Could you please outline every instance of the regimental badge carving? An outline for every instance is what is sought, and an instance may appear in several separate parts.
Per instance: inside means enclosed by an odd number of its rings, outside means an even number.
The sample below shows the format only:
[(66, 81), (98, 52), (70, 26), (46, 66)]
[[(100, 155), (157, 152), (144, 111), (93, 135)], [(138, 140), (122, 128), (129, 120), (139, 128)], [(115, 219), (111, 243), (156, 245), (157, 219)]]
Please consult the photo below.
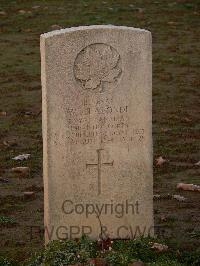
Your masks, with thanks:
[(106, 44), (100, 43), (95, 43), (97, 44), (92, 44), (86, 47), (82, 50), (80, 52), (77, 56), (75, 60), (74, 67), (74, 74), (77, 81), (79, 82), (83, 89), (88, 90), (97, 90), (102, 93), (107, 87), (114, 87), (117, 83), (120, 77), (122, 72), (121, 63), (121, 59), (119, 53), (111, 46)]

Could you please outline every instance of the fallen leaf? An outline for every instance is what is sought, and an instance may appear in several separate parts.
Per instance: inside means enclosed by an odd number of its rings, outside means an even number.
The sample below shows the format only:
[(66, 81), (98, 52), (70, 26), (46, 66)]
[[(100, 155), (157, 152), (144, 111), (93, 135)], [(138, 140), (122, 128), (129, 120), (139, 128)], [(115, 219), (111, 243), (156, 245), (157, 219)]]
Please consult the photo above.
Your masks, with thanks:
[(35, 192), (31, 191), (26, 191), (28, 192), (23, 192), (24, 201), (25, 200), (30, 200), (35, 199), (35, 195), (36, 197)]
[(32, 9), (37, 9), (41, 7), (38, 5), (34, 6), (32, 6)]
[(171, 197), (181, 202), (185, 202), (186, 200), (186, 198), (182, 196), (178, 195), (174, 195)]
[(4, 139), (3, 144), (8, 147), (15, 146), (17, 145), (17, 142), (15, 140), (11, 141), (7, 141), (5, 140)]
[(176, 25), (178, 23), (171, 21), (167, 22), (168, 25)]
[(21, 14), (23, 14), (28, 13), (24, 10), (19, 10), (18, 12)]
[(63, 28), (59, 25), (54, 24), (56, 25), (51, 25), (51, 29), (54, 30), (59, 30)]
[(17, 156), (11, 159), (16, 160), (22, 160), (20, 161), (24, 160), (28, 160), (26, 159), (30, 158), (31, 155), (29, 154), (22, 154)]
[(24, 32), (32, 32), (32, 29), (31, 29), (27, 28), (29, 29), (24, 29)]
[(200, 192), (200, 186), (199, 185), (189, 184), (182, 183), (178, 183), (176, 187), (178, 189), (188, 191), (196, 191)]
[(200, 166), (200, 161), (198, 161), (198, 162), (193, 165)]
[(167, 220), (167, 216), (165, 215), (161, 215), (160, 220), (162, 222), (166, 222)]
[(137, 11), (140, 13), (144, 13), (144, 10), (146, 9), (142, 8), (137, 8)]
[(159, 166), (167, 162), (168, 160), (162, 158), (164, 157), (161, 156), (157, 158), (156, 161), (156, 165)]
[(30, 175), (30, 168), (28, 167), (14, 167), (16, 168), (12, 168), (11, 171), (13, 173), (19, 174), (25, 176)]
[(168, 128), (161, 128), (161, 131), (166, 133), (167, 132), (168, 132), (172, 129)]
[(186, 117), (185, 118), (184, 117), (182, 121), (185, 122), (191, 122), (192, 120), (190, 118)]
[(149, 244), (151, 245), (151, 248), (159, 252), (167, 251), (168, 250), (168, 246), (163, 244), (150, 242)]
[(7, 114), (7, 112), (3, 111), (1, 111), (0, 114), (0, 116), (6, 116)]
[(0, 11), (0, 15), (6, 15), (8, 14), (4, 11)]

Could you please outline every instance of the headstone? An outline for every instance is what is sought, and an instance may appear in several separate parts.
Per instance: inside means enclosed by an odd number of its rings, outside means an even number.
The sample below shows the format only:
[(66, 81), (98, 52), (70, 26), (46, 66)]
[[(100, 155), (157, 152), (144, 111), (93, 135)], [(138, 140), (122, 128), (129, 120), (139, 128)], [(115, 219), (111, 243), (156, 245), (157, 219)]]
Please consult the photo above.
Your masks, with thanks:
[(43, 98), (43, 125), (44, 159), (45, 220), (46, 240), (72, 238), (78, 238), (85, 233), (94, 239), (105, 237), (113, 239), (122, 239), (133, 238), (139, 235), (147, 235), (153, 233), (152, 174), (152, 87), (151, 83), (152, 75), (152, 68), (151, 33), (145, 30), (119, 26), (102, 26), (98, 25), (65, 29), (51, 32), (41, 35), (42, 80)]

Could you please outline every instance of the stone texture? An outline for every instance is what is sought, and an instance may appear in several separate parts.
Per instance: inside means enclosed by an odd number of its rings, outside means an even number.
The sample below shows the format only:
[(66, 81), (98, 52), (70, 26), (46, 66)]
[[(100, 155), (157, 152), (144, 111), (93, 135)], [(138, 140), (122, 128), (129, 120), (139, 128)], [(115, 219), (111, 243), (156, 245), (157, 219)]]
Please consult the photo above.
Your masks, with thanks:
[(132, 238), (140, 234), (153, 233), (152, 188), (152, 111), (151, 80), (152, 76), (151, 63), (151, 35), (148, 31), (134, 28), (113, 26), (91, 26), (59, 30), (41, 35), (42, 82), (43, 98), (43, 124), (45, 212), (46, 240), (52, 239), (75, 238), (79, 237), (84, 233), (95, 239), (100, 237), (121, 238)]

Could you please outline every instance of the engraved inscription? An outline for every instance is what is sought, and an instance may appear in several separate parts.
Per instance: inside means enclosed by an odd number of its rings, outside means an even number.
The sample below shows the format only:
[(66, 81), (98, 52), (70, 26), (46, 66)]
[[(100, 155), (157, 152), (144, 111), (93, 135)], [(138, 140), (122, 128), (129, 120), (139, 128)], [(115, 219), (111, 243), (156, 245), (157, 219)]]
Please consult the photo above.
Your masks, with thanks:
[(82, 50), (80, 52), (77, 56), (74, 65), (74, 74), (76, 79), (81, 85), (83, 89), (92, 90), (98, 89), (99, 92), (103, 92), (109, 83), (110, 84), (115, 85), (118, 81), (122, 71), (121, 66), (121, 59), (119, 53), (111, 46), (106, 44), (100, 43), (95, 43), (97, 44), (92, 44), (86, 47)]
[(102, 163), (101, 154), (101, 152), (105, 149), (97, 149), (98, 161), (95, 165), (95, 162), (94, 164), (88, 163), (86, 164), (86, 168), (91, 167), (95, 167), (93, 166), (97, 167), (98, 175), (97, 174), (98, 182), (98, 195), (102, 194), (101, 193), (101, 167), (104, 166), (113, 166), (114, 162), (114, 161), (106, 163)]
[[(131, 142), (141, 144), (143, 143), (145, 134), (144, 129), (133, 125), (130, 122), (130, 109), (129, 105), (125, 102), (119, 106), (120, 105), (114, 105), (112, 101), (105, 97), (104, 100), (93, 100), (91, 105), (87, 103), (87, 98), (84, 98), (81, 105), (79, 105), (79, 108), (71, 107), (66, 107), (65, 112), (67, 113), (66, 126), (67, 126), (66, 137), (70, 144), (78, 144), (85, 145), (89, 144), (108, 143), (126, 143)], [(94, 119), (91, 122), (91, 117)]]

